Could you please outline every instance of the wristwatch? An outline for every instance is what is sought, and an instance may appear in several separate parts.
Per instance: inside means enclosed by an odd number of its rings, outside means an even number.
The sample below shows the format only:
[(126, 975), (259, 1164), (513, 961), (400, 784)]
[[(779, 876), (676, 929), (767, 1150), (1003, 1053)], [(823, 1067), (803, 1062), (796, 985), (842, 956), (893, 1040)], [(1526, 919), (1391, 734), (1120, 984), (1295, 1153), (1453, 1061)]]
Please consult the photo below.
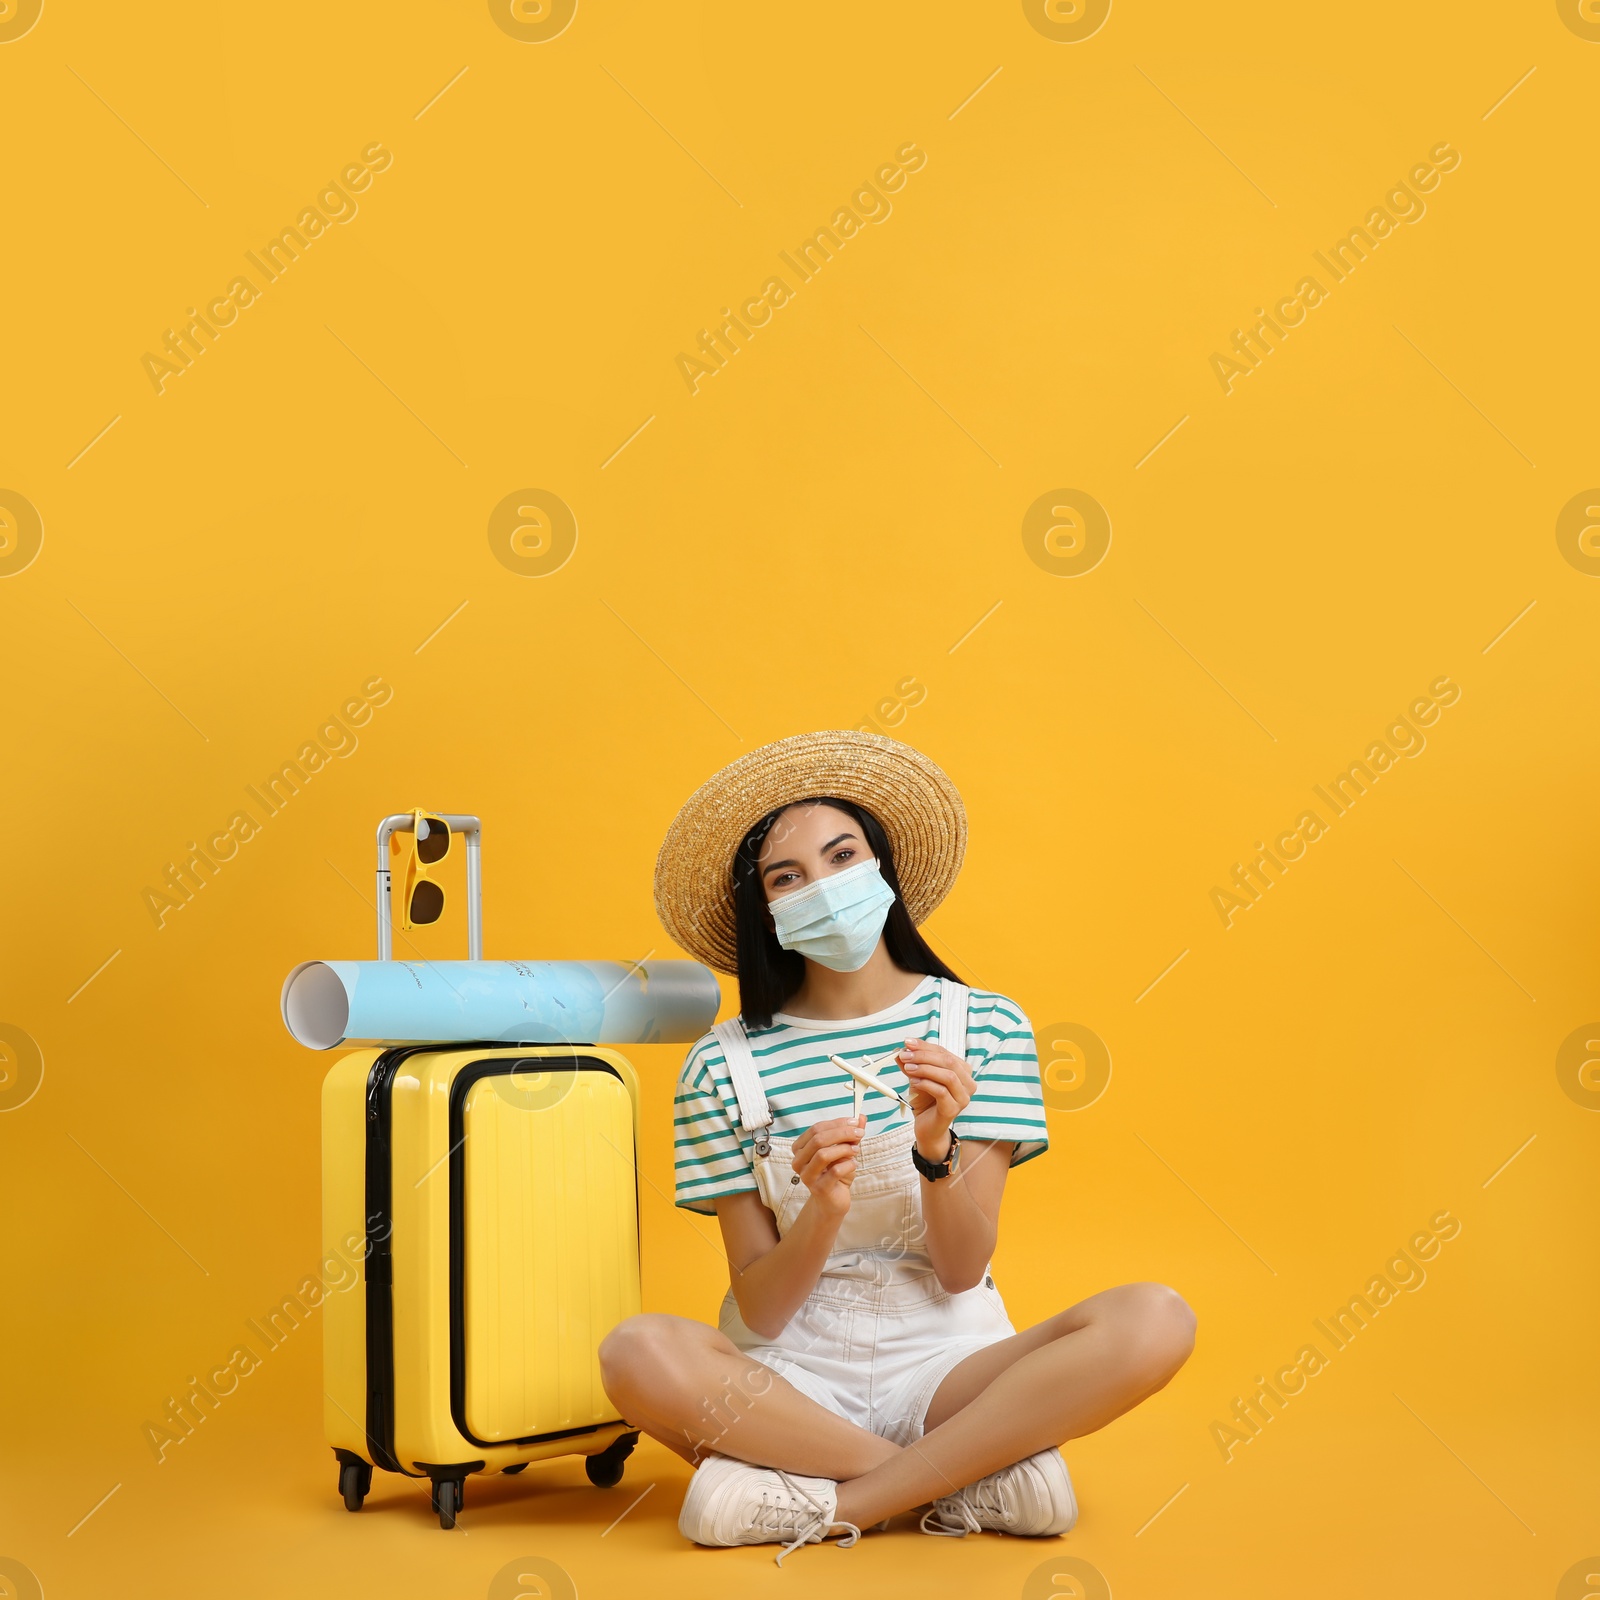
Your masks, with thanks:
[(949, 1129), (950, 1146), (942, 1163), (934, 1163), (926, 1159), (914, 1144), (911, 1151), (913, 1165), (920, 1175), (929, 1182), (936, 1182), (951, 1175), (958, 1165), (960, 1142), (959, 1136), (953, 1128)]

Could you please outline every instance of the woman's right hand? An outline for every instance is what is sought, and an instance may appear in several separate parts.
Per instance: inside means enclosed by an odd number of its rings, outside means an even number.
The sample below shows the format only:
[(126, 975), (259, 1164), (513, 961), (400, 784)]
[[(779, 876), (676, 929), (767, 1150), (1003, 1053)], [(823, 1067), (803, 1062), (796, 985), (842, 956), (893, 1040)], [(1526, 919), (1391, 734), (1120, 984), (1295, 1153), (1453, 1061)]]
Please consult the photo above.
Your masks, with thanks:
[(792, 1162), (796, 1176), (805, 1184), (814, 1200), (831, 1215), (842, 1218), (850, 1209), (850, 1185), (856, 1173), (856, 1151), (864, 1134), (866, 1118), (834, 1118), (814, 1124), (794, 1143)]

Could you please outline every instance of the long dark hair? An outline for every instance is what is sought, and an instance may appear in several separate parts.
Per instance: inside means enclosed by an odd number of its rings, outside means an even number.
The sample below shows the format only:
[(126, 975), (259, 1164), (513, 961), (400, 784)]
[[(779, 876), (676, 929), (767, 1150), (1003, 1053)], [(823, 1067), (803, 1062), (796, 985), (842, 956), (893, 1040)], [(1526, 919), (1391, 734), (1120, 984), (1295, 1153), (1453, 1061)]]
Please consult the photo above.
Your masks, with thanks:
[[(787, 805), (768, 814), (747, 833), (735, 855), (733, 869), (738, 973), (741, 1013), (747, 1028), (764, 1028), (801, 985), (805, 975), (805, 959), (798, 952), (782, 948), (771, 925), (758, 860), (767, 835)], [(936, 955), (914, 926), (903, 899), (890, 843), (880, 823), (869, 811), (847, 800), (818, 795), (791, 804), (819, 804), (833, 807), (854, 819), (895, 897), (886, 917), (884, 936), (891, 958), (901, 970), (958, 980), (956, 974)]]

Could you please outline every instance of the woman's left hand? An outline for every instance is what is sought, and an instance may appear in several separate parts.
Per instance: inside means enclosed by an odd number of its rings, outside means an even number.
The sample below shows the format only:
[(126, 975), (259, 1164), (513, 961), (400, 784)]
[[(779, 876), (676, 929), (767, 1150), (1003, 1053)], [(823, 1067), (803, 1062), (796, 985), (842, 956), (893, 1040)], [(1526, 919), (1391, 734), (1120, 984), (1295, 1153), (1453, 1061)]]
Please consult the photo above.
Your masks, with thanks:
[(909, 1040), (897, 1055), (911, 1087), (910, 1102), (915, 1121), (915, 1141), (924, 1159), (942, 1163), (949, 1151), (949, 1132), (954, 1121), (971, 1102), (975, 1083), (966, 1061), (929, 1040)]

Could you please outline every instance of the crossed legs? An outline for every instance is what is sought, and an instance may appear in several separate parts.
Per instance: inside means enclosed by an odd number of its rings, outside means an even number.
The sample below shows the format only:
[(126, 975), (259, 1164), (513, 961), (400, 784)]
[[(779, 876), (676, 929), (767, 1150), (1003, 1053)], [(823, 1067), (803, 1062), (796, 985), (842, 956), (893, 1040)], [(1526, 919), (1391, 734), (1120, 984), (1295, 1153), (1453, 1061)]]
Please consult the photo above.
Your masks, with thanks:
[(684, 1318), (648, 1313), (622, 1322), (601, 1345), (600, 1362), (606, 1391), (627, 1420), (694, 1464), (708, 1451), (838, 1483), (838, 1518), (864, 1527), (937, 1498), (1042, 1450), (1096, 1430), (1166, 1385), (1193, 1350), (1194, 1316), (1179, 1294), (1159, 1284), (1138, 1283), (1103, 1291), (958, 1363), (940, 1384), (930, 1405), (922, 1438), (903, 1449), (820, 1406), (763, 1365), (744, 1356), (720, 1331)]

